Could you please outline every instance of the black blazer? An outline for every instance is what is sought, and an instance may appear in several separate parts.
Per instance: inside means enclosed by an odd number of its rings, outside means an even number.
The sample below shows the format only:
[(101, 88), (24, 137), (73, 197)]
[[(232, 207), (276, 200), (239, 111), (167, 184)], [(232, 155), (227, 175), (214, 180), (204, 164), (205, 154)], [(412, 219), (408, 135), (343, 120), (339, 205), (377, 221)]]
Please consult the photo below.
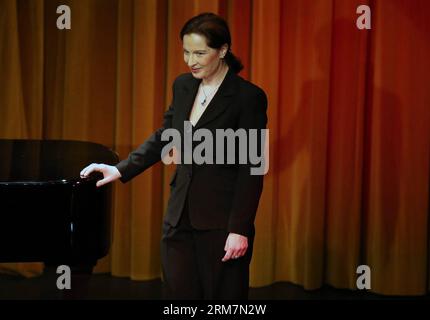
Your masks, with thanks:
[[(188, 201), (190, 223), (197, 229), (223, 229), (247, 236), (253, 233), (255, 216), (263, 186), (263, 175), (250, 175), (251, 162), (244, 164), (179, 164), (171, 179), (171, 192), (164, 220), (172, 226), (177, 226), (185, 201)], [(210, 130), (215, 136), (215, 129), (265, 129), (267, 122), (267, 97), (263, 90), (229, 70), (219, 89), (194, 127), (192, 131), (202, 128)], [(189, 73), (179, 76), (174, 82), (172, 103), (164, 115), (163, 126), (156, 131), (141, 145), (124, 160), (116, 165), (122, 176), (120, 180), (125, 183), (149, 167), (161, 160), (161, 150), (169, 141), (161, 141), (161, 133), (168, 128), (175, 128), (184, 136), (184, 121), (188, 120), (201, 80), (196, 79)], [(236, 160), (238, 161), (238, 148), (236, 147)], [(263, 148), (259, 144), (259, 151)]]

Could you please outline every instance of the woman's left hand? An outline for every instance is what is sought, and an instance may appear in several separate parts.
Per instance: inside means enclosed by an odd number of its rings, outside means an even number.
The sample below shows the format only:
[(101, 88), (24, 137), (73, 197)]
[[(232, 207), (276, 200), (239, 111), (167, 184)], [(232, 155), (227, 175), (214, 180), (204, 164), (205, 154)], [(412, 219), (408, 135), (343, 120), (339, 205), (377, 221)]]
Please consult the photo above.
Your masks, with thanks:
[(225, 256), (222, 259), (223, 262), (227, 261), (231, 259), (236, 259), (241, 257), (245, 254), (248, 247), (248, 238), (245, 236), (239, 234), (233, 233), (229, 233), (226, 242), (224, 249), (226, 252)]

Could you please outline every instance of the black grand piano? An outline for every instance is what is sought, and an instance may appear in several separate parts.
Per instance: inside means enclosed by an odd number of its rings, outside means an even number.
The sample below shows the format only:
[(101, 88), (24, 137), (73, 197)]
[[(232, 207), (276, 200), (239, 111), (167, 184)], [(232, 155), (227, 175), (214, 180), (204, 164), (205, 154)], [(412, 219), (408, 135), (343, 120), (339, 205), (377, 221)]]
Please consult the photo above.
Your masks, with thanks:
[(84, 167), (93, 162), (99, 163), (114, 164), (118, 162), (118, 155), (106, 147), (95, 143), (75, 141), (51, 140), (0, 140), (0, 262), (43, 262), (48, 266), (68, 265), (74, 270), (84, 273), (90, 273), (97, 260), (108, 254), (111, 238), (111, 184), (99, 188), (95, 185), (98, 179), (102, 178), (102, 174), (95, 174), (86, 179), (80, 179), (79, 174)]

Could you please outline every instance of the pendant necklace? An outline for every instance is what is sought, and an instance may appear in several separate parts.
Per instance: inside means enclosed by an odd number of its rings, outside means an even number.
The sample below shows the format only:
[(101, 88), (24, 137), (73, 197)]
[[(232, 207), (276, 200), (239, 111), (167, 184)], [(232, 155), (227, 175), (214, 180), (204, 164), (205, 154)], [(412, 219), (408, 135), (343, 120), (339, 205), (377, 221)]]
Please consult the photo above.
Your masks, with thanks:
[(217, 85), (213, 91), (210, 95), (207, 95), (204, 89), (204, 85), (202, 84), (201, 83), (201, 88), (204, 96), (203, 101), (202, 99), (200, 103), (202, 107), (204, 106), (210, 96), (214, 95), (215, 93), (218, 89), (221, 84)]

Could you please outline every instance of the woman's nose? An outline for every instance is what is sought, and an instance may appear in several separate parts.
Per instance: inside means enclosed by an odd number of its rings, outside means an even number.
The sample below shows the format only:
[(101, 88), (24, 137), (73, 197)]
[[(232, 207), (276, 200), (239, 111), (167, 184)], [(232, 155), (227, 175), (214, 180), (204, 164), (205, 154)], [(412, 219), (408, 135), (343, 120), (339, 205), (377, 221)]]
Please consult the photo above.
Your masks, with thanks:
[(187, 63), (189, 67), (193, 66), (195, 63), (193, 56), (194, 55), (190, 55), (188, 59), (188, 63)]

